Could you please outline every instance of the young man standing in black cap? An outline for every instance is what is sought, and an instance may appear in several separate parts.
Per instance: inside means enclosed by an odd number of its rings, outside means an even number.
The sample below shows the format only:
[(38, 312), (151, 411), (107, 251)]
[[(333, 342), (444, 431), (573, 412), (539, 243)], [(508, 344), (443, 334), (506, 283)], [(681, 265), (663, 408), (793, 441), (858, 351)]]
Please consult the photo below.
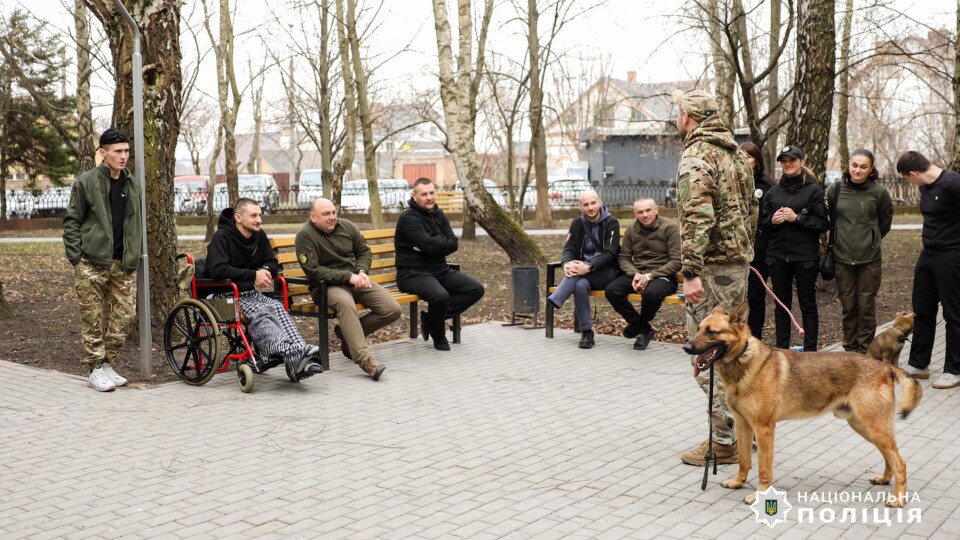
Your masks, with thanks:
[(90, 370), (89, 383), (96, 391), (110, 391), (128, 382), (112, 368), (136, 314), (136, 271), (141, 253), (141, 241), (140, 188), (135, 178), (124, 169), (130, 153), (129, 136), (119, 129), (109, 128), (101, 135), (98, 153), (103, 161), (99, 166), (80, 175), (75, 181), (65, 218), (63, 240), (67, 259), (74, 267), (75, 283), (81, 314), (82, 363)]

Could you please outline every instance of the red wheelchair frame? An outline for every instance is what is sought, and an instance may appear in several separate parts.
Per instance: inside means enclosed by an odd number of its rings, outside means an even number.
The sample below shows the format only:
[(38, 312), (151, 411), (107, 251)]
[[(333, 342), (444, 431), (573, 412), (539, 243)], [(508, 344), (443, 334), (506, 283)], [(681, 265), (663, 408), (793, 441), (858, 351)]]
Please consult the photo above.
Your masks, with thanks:
[[(200, 386), (210, 381), (217, 372), (222, 373), (228, 370), (232, 361), (236, 369), (241, 390), (246, 393), (252, 392), (254, 365), (263, 366), (261, 371), (283, 362), (259, 357), (246, 335), (245, 326), (239, 306), (240, 295), (236, 284), (228, 280), (220, 281), (194, 276), (190, 284), (190, 297), (178, 302), (167, 316), (164, 333), (164, 349), (168, 364), (178, 378), (188, 384)], [(274, 280), (280, 284), (277, 298), (282, 301), (285, 310), (290, 311), (286, 279), (277, 276)], [(232, 290), (233, 297), (210, 299), (202, 298), (197, 292), (204, 289), (225, 292)], [(219, 355), (219, 337), (224, 337), (230, 349), (221, 359)], [(177, 260), (183, 259), (196, 270), (195, 260), (188, 252), (176, 256)]]

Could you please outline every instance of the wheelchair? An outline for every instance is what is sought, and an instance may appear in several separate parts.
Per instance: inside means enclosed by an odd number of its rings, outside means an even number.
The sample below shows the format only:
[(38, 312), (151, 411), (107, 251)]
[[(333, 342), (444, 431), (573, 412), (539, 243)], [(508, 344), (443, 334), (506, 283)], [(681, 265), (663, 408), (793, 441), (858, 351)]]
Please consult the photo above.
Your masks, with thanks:
[[(250, 393), (254, 387), (253, 372), (262, 372), (271, 367), (282, 364), (282, 359), (262, 358), (244, 332), (246, 325), (239, 308), (239, 290), (234, 282), (208, 279), (204, 276), (205, 259), (194, 259), (188, 252), (176, 255), (180, 272), (180, 288), (189, 291), (189, 297), (179, 301), (167, 316), (165, 324), (163, 345), (167, 363), (177, 377), (189, 385), (200, 386), (210, 381), (216, 373), (227, 372), (232, 363), (237, 373), (241, 392)], [(276, 277), (279, 294), (266, 294), (281, 300), (285, 309), (289, 310), (286, 281), (281, 277)], [(210, 294), (232, 292), (233, 297), (205, 298)], [(220, 357), (220, 344), (226, 344), (227, 353)]]

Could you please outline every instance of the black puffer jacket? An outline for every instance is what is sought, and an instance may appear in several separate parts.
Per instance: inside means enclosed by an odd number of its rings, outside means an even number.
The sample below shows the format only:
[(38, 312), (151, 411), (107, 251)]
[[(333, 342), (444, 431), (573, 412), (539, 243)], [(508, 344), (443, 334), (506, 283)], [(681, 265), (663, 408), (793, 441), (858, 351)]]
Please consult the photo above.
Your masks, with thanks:
[[(768, 240), (766, 258), (769, 263), (772, 259), (791, 262), (819, 261), (819, 238), (821, 233), (827, 230), (828, 222), (823, 190), (819, 184), (807, 175), (802, 174), (794, 177), (782, 177), (779, 183), (769, 189), (763, 199), (760, 221)], [(798, 216), (796, 222), (786, 222), (776, 225), (771, 222), (775, 212), (782, 207), (790, 207)]]
[[(775, 186), (775, 182), (770, 180), (762, 171), (754, 175), (755, 191), (754, 195), (758, 201), (758, 206), (762, 206), (764, 197), (771, 187)], [(754, 244), (754, 262), (765, 260), (766, 256), (768, 241), (767, 235), (763, 226), (758, 226)]]
[(412, 271), (423, 271), (429, 273), (447, 269), (446, 257), (457, 251), (458, 241), (443, 211), (436, 207), (429, 211), (422, 208), (411, 198), (408, 203), (408, 207), (397, 220), (395, 236), (397, 273), (402, 274)]
[(206, 264), (206, 277), (219, 280), (228, 279), (236, 283), (240, 292), (254, 289), (257, 270), (267, 269), (274, 278), (278, 273), (278, 263), (265, 232), (261, 230), (246, 239), (236, 226), (233, 208), (226, 208), (221, 212), (217, 230), (208, 246)]
[[(620, 225), (618, 220), (603, 207), (597, 223), (591, 223), (582, 215), (574, 220), (571, 224), (561, 259), (562, 264), (575, 260), (588, 261), (595, 270), (607, 266), (618, 268), (618, 258), (620, 242)], [(588, 236), (595, 227), (601, 245), (595, 247), (598, 254), (590, 258), (585, 252)]]

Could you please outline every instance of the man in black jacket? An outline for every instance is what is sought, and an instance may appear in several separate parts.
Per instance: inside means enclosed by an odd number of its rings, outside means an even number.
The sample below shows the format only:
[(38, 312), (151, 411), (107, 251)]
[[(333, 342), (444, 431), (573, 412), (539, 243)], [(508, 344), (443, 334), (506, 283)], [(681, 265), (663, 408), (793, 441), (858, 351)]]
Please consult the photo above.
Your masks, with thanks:
[[(280, 301), (263, 295), (259, 290), (273, 290), (274, 279), (278, 274), (278, 263), (265, 232), (261, 230), (261, 209), (255, 200), (241, 197), (233, 207), (222, 210), (217, 230), (208, 247), (206, 263), (206, 277), (217, 280), (231, 280), (240, 291), (239, 308), (247, 322), (247, 331), (251, 340), (255, 343), (259, 355), (268, 359), (267, 365), (253, 361), (254, 367), (257, 371), (283, 361), (289, 379), (294, 382), (323, 371), (319, 361), (319, 347), (305, 342)], [(218, 295), (224, 297), (233, 297), (231, 292)]]
[(414, 183), (412, 197), (408, 203), (409, 207), (402, 213), (397, 222), (395, 235), (396, 263), (398, 274), (398, 289), (404, 292), (417, 295), (428, 303), (428, 312), (421, 313), (422, 333), (425, 340), (432, 336), (436, 350), (449, 351), (450, 346), (445, 334), (445, 319), (463, 312), (482, 298), (484, 291), (483, 285), (466, 275), (449, 267), (445, 257), (457, 251), (458, 241), (444, 212), (436, 206), (436, 195), (434, 183), (426, 178), (420, 178)]
[(620, 241), (620, 225), (618, 220), (609, 213), (595, 191), (589, 190), (581, 193), (579, 198), (582, 215), (573, 220), (568, 233), (561, 260), (564, 276), (557, 288), (547, 299), (557, 309), (573, 294), (578, 326), (577, 331), (581, 332), (579, 348), (588, 349), (594, 346), (589, 292), (593, 289), (605, 289), (618, 275), (618, 257)]

